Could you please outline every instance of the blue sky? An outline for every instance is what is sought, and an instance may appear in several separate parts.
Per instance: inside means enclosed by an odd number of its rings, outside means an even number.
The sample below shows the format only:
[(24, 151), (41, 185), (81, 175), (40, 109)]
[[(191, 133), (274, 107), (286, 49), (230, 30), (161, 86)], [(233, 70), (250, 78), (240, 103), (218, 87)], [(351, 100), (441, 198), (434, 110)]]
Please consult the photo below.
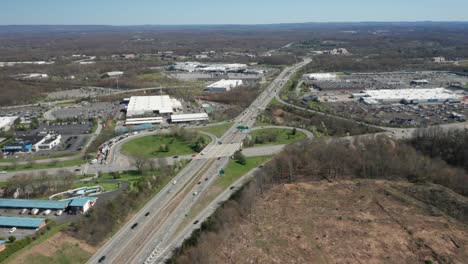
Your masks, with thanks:
[(25, 24), (93, 24), (121, 25), (164, 24), (254, 24), (300, 22), (343, 22), (366, 21), (468, 21), (468, 0), (124, 0), (0, 0), (0, 25)]

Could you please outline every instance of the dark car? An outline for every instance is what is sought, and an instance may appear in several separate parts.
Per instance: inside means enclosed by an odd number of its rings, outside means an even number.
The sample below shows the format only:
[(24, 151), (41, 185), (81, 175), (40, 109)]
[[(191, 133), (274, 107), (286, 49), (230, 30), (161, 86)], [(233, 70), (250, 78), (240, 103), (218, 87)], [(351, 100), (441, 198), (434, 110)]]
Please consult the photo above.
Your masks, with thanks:
[(98, 261), (98, 263), (101, 263), (105, 260), (106, 256), (102, 256)]
[(134, 223), (131, 227), (131, 229), (133, 229), (137, 227), (138, 225), (138, 223)]
[(144, 215), (147, 216), (151, 213), (149, 212), (148, 212)]
[(201, 181), (200, 181), (196, 184), (201, 184)]
[(173, 156), (174, 159), (178, 158), (180, 156)]
[(199, 223), (199, 220), (196, 220), (196, 222), (195, 220), (193, 224), (195, 225)]
[(206, 180), (204, 181), (208, 181), (208, 177), (204, 179)]
[(228, 189), (232, 190), (236, 187), (234, 186), (232, 186)]

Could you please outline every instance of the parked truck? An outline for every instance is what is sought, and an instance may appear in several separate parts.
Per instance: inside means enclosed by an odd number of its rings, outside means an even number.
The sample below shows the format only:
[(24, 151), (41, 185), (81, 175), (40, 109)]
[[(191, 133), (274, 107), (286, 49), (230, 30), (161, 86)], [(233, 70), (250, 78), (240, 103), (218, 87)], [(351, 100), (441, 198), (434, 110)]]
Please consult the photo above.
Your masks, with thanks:
[(30, 215), (34, 215), (38, 214), (39, 210), (40, 209), (35, 208), (33, 209), (32, 209), (30, 213), (32, 214)]

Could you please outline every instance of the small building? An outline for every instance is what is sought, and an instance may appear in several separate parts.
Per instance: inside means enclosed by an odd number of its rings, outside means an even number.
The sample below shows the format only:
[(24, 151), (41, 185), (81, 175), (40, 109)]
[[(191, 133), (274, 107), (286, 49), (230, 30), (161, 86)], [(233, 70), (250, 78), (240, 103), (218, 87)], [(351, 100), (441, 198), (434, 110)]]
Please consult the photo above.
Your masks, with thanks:
[(112, 72), (107, 72), (102, 75), (101, 78), (117, 78), (121, 77), (124, 73), (123, 71), (110, 71)]
[(243, 84), (242, 80), (227, 80), (223, 79), (219, 81), (207, 86), (205, 90), (205, 91), (222, 92), (227, 92), (236, 87), (243, 85)]
[(188, 122), (199, 121), (205, 121), (209, 120), (209, 118), (208, 114), (204, 113), (196, 113), (194, 114), (185, 114), (175, 115), (171, 115), (171, 122), (174, 123)]
[(310, 74), (306, 74), (303, 76), (305, 79), (312, 80), (335, 80), (337, 77), (337, 75), (333, 73), (312, 73)]
[(425, 79), (420, 79), (422, 80), (413, 80), (411, 81), (411, 85), (425, 85), (429, 84), (429, 81)]
[(38, 218), (16, 217), (8, 217), (0, 216), (0, 227), (8, 228), (17, 227), (15, 228), (28, 229), (33, 229), (37, 230), (45, 226), (46, 224), (46, 219), (44, 218)]
[(95, 205), (97, 198), (98, 197), (77, 197), (79, 198), (74, 198), (70, 201), (69, 206), (69, 210), (72, 212), (76, 213), (80, 213), (82, 214), (86, 212), (92, 207)]
[(61, 135), (49, 134), (48, 133), (45, 137), (35, 144), (34, 145), (33, 147), (35, 151), (46, 150), (50, 150), (54, 148), (60, 144), (61, 139)]
[(0, 252), (6, 249), (6, 241), (4, 240), (0, 240)]
[(437, 63), (442, 63), (446, 62), (446, 58), (444, 57), (438, 56), (440, 57), (434, 57), (432, 58), (432, 62)]

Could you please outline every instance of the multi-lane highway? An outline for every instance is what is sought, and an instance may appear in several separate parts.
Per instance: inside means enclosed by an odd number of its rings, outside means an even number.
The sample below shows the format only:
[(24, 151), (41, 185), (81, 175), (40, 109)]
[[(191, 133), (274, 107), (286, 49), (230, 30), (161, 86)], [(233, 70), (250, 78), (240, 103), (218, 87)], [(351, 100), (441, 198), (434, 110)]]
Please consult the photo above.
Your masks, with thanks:
[(188, 213), (196, 202), (201, 192), (205, 191), (215, 180), (220, 170), (226, 166), (229, 161), (229, 157), (240, 147), (247, 134), (236, 128), (240, 125), (252, 127), (256, 121), (257, 116), (261, 113), (295, 72), (309, 62), (309, 58), (306, 60), (283, 70), (279, 75), (244, 112), (235, 119), (232, 126), (218, 141), (214, 141), (209, 145), (178, 174), (172, 183), (167, 186), (144, 207), (90, 259), (88, 263), (96, 263), (101, 259), (103, 263), (157, 263), (161, 260), (157, 256), (157, 252), (166, 249), (175, 238), (177, 229), (184, 219), (184, 215)]

